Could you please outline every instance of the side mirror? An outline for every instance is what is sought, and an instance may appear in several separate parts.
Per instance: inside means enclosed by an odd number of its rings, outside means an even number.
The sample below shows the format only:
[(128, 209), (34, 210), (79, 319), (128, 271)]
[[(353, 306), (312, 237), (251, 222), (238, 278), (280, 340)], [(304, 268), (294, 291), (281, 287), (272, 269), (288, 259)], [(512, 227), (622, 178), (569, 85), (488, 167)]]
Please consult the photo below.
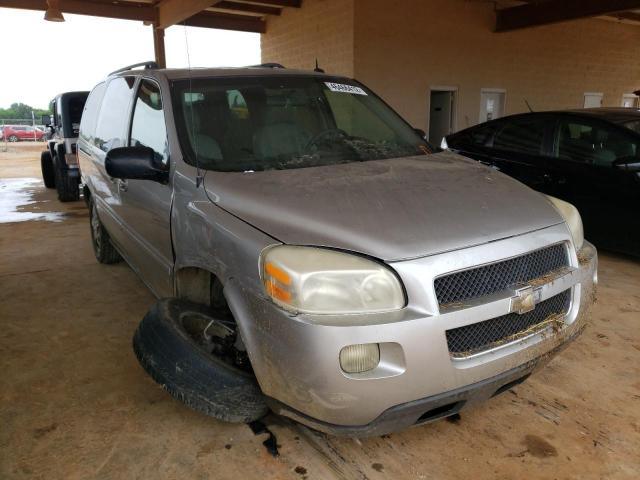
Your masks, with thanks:
[(423, 130), (419, 128), (414, 128), (414, 130), (421, 138), (426, 140), (426, 132)]
[(41, 120), (41, 124), (47, 126), (51, 125), (52, 124), (51, 119), (51, 115), (42, 115)]
[(135, 179), (156, 181), (162, 183), (167, 181), (169, 173), (167, 168), (157, 159), (157, 155), (152, 148), (141, 146), (133, 147), (119, 147), (111, 149), (106, 155), (105, 160), (105, 169), (108, 175), (115, 178), (124, 179)]

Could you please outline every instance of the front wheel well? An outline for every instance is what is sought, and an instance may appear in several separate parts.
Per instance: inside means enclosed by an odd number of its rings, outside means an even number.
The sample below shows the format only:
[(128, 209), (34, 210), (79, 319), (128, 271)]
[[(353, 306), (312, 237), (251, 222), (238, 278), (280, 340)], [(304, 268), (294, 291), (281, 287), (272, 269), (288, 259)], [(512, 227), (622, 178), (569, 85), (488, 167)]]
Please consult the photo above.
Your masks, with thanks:
[(223, 293), (223, 287), (222, 283), (217, 276), (208, 270), (197, 267), (183, 267), (176, 274), (175, 286), (176, 296), (181, 299), (187, 300), (214, 308), (227, 309), (227, 303)]

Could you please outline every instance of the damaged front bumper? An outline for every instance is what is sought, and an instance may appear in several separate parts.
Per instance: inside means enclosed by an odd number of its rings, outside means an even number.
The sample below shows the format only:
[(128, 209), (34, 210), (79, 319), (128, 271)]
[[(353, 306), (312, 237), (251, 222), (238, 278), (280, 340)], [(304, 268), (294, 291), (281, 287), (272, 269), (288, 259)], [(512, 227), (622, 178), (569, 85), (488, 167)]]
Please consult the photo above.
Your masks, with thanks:
[[(239, 326), (260, 386), (274, 411), (318, 430), (333, 434), (360, 436), (384, 434), (451, 415), (462, 409), (491, 397), (522, 381), (580, 333), (586, 323), (590, 307), (594, 300), (597, 277), (597, 252), (587, 241), (578, 254), (573, 250), (566, 227), (559, 225), (538, 232), (460, 251), (392, 264), (404, 283), (409, 301), (407, 307), (397, 312), (369, 315), (311, 317), (286, 313), (265, 298), (249, 293), (233, 282), (225, 286), (225, 294)], [(543, 301), (563, 292), (570, 292), (570, 305), (562, 321), (492, 348), (459, 358), (452, 355), (447, 344), (446, 333), (449, 329), (469, 325), (498, 317), (512, 311), (512, 297), (496, 295), (483, 303), (465, 308), (440, 311), (433, 289), (433, 280), (438, 275), (519, 255), (553, 243), (565, 243), (570, 253), (570, 268), (539, 286), (538, 301)], [(374, 370), (360, 374), (349, 374), (342, 371), (338, 360), (341, 349), (348, 345), (378, 343), (380, 347), (380, 363)]]
[(563, 343), (543, 356), (495, 376), (454, 390), (394, 406), (388, 409), (371, 422), (365, 425), (339, 425), (327, 423), (310, 417), (289, 407), (274, 399), (266, 399), (269, 406), (275, 413), (286, 416), (314, 429), (331, 435), (361, 437), (386, 435), (393, 432), (428, 423), (453, 415), (468, 407), (479, 404), (510, 389), (523, 382), (535, 371), (541, 368), (549, 362), (553, 356), (563, 349), (581, 333), (581, 329), (576, 331), (570, 336), (566, 337)]

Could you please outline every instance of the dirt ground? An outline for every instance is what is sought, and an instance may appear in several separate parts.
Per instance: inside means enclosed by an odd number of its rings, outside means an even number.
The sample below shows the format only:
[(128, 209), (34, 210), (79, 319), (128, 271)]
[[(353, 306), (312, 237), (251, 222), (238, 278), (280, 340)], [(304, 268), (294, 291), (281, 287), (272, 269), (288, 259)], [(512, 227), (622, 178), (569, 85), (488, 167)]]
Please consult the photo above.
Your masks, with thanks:
[(443, 421), (379, 438), (357, 440), (324, 436), (271, 414), (265, 422), (277, 439), (279, 456), (273, 457), (263, 445), (268, 434), (254, 434), (248, 426), (223, 423), (186, 409), (157, 386), (140, 368), (131, 349), (132, 332), (155, 299), (126, 265), (104, 266), (96, 263), (91, 249), (87, 210), (82, 202), (62, 204), (40, 183), (39, 155), (42, 145), (16, 144), (0, 156), (0, 479), (131, 479), (135, 478), (242, 479), (406, 479), (640, 479), (640, 262), (601, 252), (599, 293), (592, 323), (578, 340), (527, 382), (473, 410), (464, 411), (458, 421)]

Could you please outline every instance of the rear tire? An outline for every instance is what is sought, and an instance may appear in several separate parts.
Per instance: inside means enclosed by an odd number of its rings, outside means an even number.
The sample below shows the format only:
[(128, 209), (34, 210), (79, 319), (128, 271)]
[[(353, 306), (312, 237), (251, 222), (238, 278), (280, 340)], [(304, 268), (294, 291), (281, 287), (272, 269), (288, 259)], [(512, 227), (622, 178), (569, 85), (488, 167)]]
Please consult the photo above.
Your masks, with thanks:
[(235, 367), (214, 355), (207, 352), (200, 347), (185, 328), (187, 322), (198, 317), (204, 321), (204, 325), (215, 319), (210, 309), (204, 306), (177, 299), (164, 299), (154, 305), (141, 322), (133, 338), (134, 351), (141, 365), (148, 374), (170, 394), (194, 410), (227, 422), (248, 423), (257, 420), (267, 414), (269, 410), (259, 386), (253, 374)]
[(55, 177), (55, 185), (58, 195), (58, 199), (62, 202), (77, 201), (80, 197), (79, 183), (77, 178), (68, 176), (68, 171), (63, 170), (63, 162), (57, 157), (54, 165)]
[(50, 152), (44, 150), (41, 154), (41, 170), (44, 183), (45, 187), (50, 189), (55, 188), (55, 175), (53, 161)]
[(90, 222), (92, 243), (95, 256), (99, 263), (104, 264), (113, 264), (119, 262), (122, 258), (111, 242), (110, 238), (99, 219), (94, 201), (90, 201), (89, 207), (90, 211)]

